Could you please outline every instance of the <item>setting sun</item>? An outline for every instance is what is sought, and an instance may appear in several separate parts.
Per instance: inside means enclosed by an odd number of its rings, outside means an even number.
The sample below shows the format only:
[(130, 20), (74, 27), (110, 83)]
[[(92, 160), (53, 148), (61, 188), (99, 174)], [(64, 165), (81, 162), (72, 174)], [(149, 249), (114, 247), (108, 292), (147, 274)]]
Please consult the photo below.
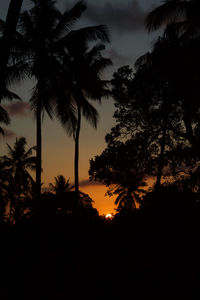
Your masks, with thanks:
[(112, 214), (108, 214), (104, 217), (107, 219), (112, 219), (113, 217), (113, 215)]

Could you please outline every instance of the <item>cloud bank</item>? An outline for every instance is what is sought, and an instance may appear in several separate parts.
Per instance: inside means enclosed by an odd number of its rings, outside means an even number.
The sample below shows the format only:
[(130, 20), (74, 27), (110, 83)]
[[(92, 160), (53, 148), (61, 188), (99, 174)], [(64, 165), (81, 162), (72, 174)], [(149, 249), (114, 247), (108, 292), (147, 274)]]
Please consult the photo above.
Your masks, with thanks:
[(87, 180), (83, 180), (79, 183), (80, 187), (96, 186), (104, 186), (102, 183), (98, 182), (91, 181)]
[(14, 131), (7, 129), (3, 128), (5, 134), (4, 135), (0, 135), (0, 140), (10, 140), (15, 138), (16, 137), (16, 133)]
[(111, 3), (110, 1), (106, 1), (104, 5), (100, 5), (99, 3), (89, 3), (88, 8), (83, 16), (93, 23), (100, 24), (106, 24), (111, 30), (115, 29), (119, 32), (130, 32), (142, 29), (144, 29), (144, 20), (146, 16), (146, 12), (144, 10), (140, 5), (138, 0), (132, 0), (127, 3)]
[(123, 55), (117, 52), (116, 49), (115, 49), (111, 47), (111, 48), (105, 51), (106, 55), (111, 59), (114, 64), (114, 65), (118, 66), (130, 63), (130, 61), (131, 61), (129, 57)]
[(8, 112), (11, 117), (16, 117), (14, 116), (21, 117), (25, 117), (30, 115), (30, 104), (26, 102), (21, 101), (17, 101), (9, 104), (3, 105), (4, 109)]

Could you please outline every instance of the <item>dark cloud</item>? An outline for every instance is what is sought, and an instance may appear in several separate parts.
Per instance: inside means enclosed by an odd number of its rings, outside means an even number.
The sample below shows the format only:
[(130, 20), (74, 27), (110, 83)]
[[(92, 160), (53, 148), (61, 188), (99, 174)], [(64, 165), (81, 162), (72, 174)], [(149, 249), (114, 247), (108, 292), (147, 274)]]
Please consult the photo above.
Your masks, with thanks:
[[(90, 186), (104, 186), (102, 183), (98, 182), (91, 181), (87, 180), (81, 180), (79, 184), (80, 188), (82, 188)], [(47, 193), (51, 191), (51, 188), (49, 187), (42, 187), (42, 191), (43, 193)], [(75, 183), (71, 184), (74, 185), (74, 184)]]
[(144, 10), (140, 5), (138, 0), (132, 0), (127, 3), (116, 3), (114, 4), (108, 1), (107, 0), (103, 6), (97, 3), (93, 4), (88, 4), (88, 8), (84, 15), (87, 19), (94, 23), (99, 24), (106, 24), (111, 30), (114, 29), (121, 33), (125, 31), (135, 31), (144, 28), (144, 20), (146, 16), (146, 12)]
[(7, 129), (3, 128), (5, 134), (4, 135), (0, 135), (0, 140), (10, 140), (16, 137), (16, 133), (14, 131)]
[(30, 112), (30, 104), (26, 102), (20, 101), (16, 101), (18, 102), (14, 102), (10, 104), (4, 105), (3, 106), (7, 111), (11, 117), (15, 116), (24, 117), (29, 116)]
[(102, 185), (104, 185), (102, 183), (98, 182), (91, 181), (87, 180), (82, 180), (79, 185), (81, 186), (79, 187), (93, 186), (99, 185), (97, 186)]

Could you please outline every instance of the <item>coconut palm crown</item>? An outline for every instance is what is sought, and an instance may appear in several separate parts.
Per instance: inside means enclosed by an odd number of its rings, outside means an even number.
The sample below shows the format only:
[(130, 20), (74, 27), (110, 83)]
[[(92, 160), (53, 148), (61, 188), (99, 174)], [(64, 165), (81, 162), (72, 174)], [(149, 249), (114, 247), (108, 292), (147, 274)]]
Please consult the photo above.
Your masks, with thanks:
[[(15, 62), (23, 58), (24, 62), (23, 71), (24, 74), (35, 79), (35, 85), (32, 92), (31, 102), (37, 125), (37, 164), (36, 171), (37, 199), (40, 199), (41, 189), (41, 173), (42, 167), (41, 158), (42, 142), (41, 127), (43, 114), (45, 110), (52, 119), (54, 112), (65, 123), (69, 133), (73, 132), (72, 128), (75, 121), (76, 121), (75, 110), (71, 103), (67, 101), (61, 103), (57, 100), (62, 99), (63, 95), (49, 92), (49, 88), (52, 82), (57, 82), (59, 72), (63, 62), (63, 59), (72, 44), (76, 44), (80, 46), (85, 40), (92, 41), (99, 39), (103, 41), (109, 41), (108, 33), (105, 26), (92, 26), (79, 29), (73, 30), (73, 26), (80, 17), (87, 7), (83, 1), (79, 1), (73, 8), (62, 13), (56, 8), (56, 1), (50, 0), (32, 0), (33, 7), (28, 11), (23, 12), (20, 17), (18, 28), (15, 38), (15, 42), (12, 49)], [(65, 114), (60, 114), (64, 107)], [(57, 84), (53, 84), (54, 89)]]

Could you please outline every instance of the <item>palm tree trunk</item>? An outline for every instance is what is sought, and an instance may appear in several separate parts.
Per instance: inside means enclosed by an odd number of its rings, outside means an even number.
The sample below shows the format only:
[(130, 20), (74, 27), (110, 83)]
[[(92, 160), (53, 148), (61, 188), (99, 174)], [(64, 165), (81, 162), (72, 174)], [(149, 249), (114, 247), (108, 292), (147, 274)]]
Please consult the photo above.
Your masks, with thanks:
[(160, 188), (162, 175), (163, 171), (164, 163), (164, 154), (165, 150), (166, 138), (167, 129), (166, 124), (163, 129), (163, 134), (160, 147), (160, 152), (158, 168), (157, 180), (156, 181), (155, 188), (156, 190)]
[(81, 120), (81, 109), (79, 105), (78, 106), (78, 114), (77, 127), (75, 137), (75, 156), (74, 165), (75, 183), (75, 190), (77, 196), (79, 192), (79, 138), (80, 134)]
[(0, 88), (2, 91), (2, 87), (3, 89), (5, 83), (6, 69), (8, 62), (10, 51), (12, 44), (13, 38), (16, 28), (22, 5), (23, 1), (24, 0), (11, 0), (9, 6), (8, 12), (7, 14), (5, 27), (2, 39), (0, 51), (1, 55), (0, 56), (0, 70), (1, 68), (0, 77)]
[(36, 119), (37, 125), (36, 124), (37, 128), (36, 127), (37, 134), (37, 143), (36, 160), (36, 208), (38, 208), (40, 202), (41, 190), (41, 169), (42, 171), (41, 164), (42, 164), (41, 157), (42, 138), (41, 127), (41, 110), (39, 107), (37, 110), (37, 116), (36, 114), (37, 121)]

